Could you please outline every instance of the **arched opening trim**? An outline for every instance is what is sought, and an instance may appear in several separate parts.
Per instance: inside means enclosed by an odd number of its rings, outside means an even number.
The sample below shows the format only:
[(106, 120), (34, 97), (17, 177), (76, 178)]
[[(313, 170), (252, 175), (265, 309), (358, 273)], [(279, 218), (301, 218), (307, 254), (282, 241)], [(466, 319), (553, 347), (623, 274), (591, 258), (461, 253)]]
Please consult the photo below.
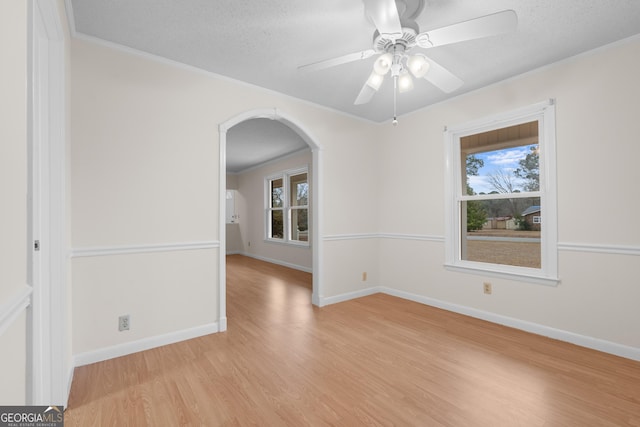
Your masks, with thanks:
[(322, 171), (322, 148), (308, 130), (295, 118), (277, 108), (265, 108), (246, 111), (231, 118), (219, 125), (219, 237), (220, 241), (219, 268), (218, 322), (220, 331), (225, 331), (227, 327), (226, 308), (226, 233), (225, 214), (226, 192), (226, 159), (227, 131), (232, 127), (247, 120), (262, 118), (277, 120), (292, 129), (305, 141), (312, 151), (311, 202), (311, 223), (312, 237), (311, 241), (313, 254), (312, 269), (313, 280), (312, 285), (312, 305), (320, 305), (322, 290), (322, 248), (321, 229), (322, 221), (320, 208), (322, 195), (321, 181)]

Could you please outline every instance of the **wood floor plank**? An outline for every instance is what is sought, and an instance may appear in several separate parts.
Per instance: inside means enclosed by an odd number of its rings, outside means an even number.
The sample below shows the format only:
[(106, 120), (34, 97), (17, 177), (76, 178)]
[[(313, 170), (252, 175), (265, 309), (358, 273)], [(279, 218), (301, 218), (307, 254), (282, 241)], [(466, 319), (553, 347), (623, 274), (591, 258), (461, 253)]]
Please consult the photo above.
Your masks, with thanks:
[(65, 417), (68, 426), (425, 426), (640, 426), (640, 363), (382, 294), (378, 294), (318, 309), (311, 305), (311, 274), (236, 255), (227, 257), (227, 301), (228, 331), (77, 368)]

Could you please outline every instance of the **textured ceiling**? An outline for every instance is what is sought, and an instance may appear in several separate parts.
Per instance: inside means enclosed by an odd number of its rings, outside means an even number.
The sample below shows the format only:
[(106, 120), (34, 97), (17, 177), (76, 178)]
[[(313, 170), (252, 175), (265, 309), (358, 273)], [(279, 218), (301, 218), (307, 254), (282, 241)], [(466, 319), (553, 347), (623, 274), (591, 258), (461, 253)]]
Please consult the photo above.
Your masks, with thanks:
[[(371, 48), (374, 26), (365, 16), (362, 0), (99, 0), (66, 0), (74, 35), (94, 37), (166, 58), (299, 98), (375, 122), (391, 120), (393, 98), (392, 83), (388, 78), (370, 103), (363, 105), (352, 104), (371, 71), (374, 57), (318, 71), (303, 73), (296, 70), (299, 66)], [(428, 49), (413, 48), (412, 52), (421, 51), (462, 79), (465, 85), (450, 94), (445, 94), (425, 80), (416, 81), (414, 90), (398, 95), (398, 111), (400, 115), (557, 61), (640, 33), (640, 0), (424, 0), (424, 8), (416, 20), (422, 32), (507, 9), (513, 9), (518, 15), (518, 29), (512, 33)]]
[[(388, 80), (368, 105), (352, 105), (370, 72), (374, 58), (341, 65), (333, 68), (309, 73), (298, 73), (297, 66), (371, 48), (374, 26), (365, 18), (362, 0), (110, 0), (70, 0), (76, 32), (137, 49), (270, 89), (377, 122), (389, 120), (392, 110), (392, 85)], [(513, 33), (429, 49), (426, 54), (461, 78), (466, 83), (454, 93), (445, 94), (424, 80), (417, 81), (414, 91), (399, 95), (399, 114), (406, 113), (463, 93), (597, 47), (640, 33), (640, 0), (425, 0), (424, 10), (416, 19), (422, 32), (506, 9), (513, 9), (519, 18), (518, 30)]]

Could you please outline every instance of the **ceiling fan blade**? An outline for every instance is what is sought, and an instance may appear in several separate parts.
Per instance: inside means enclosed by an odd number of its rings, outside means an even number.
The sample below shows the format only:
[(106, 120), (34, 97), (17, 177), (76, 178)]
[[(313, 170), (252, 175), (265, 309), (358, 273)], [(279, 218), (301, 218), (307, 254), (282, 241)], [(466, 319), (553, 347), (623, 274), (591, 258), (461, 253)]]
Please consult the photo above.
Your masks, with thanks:
[(358, 96), (354, 102), (354, 105), (359, 105), (368, 103), (373, 97), (377, 91), (377, 90), (370, 86), (369, 84), (365, 83), (362, 88)]
[(424, 48), (429, 48), (480, 38), (507, 33), (515, 30), (518, 22), (517, 14), (512, 10), (505, 10), (503, 11), (433, 30), (420, 33), (416, 38), (417, 45)]
[(449, 93), (454, 91), (463, 85), (463, 81), (448, 70), (431, 59), (427, 57), (426, 59), (429, 64), (429, 70), (423, 78), (446, 93)]
[(301, 66), (298, 67), (298, 71), (307, 72), (311, 72), (320, 70), (332, 67), (346, 63), (364, 59), (368, 58), (376, 52), (372, 49), (369, 49), (364, 51), (352, 53), (338, 57), (325, 60), (314, 63)]
[(370, 18), (373, 23), (380, 34), (397, 34), (399, 38), (402, 34), (402, 28), (395, 0), (363, 0), (365, 7), (365, 15)]

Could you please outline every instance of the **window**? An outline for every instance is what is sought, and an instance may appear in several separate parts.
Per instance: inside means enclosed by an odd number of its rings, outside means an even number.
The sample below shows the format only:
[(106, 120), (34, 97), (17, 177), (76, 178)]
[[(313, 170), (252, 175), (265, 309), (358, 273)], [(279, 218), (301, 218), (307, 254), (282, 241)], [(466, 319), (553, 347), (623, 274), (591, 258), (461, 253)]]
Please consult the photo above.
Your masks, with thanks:
[(288, 171), (266, 178), (267, 201), (266, 214), (266, 240), (295, 244), (308, 245), (309, 239), (309, 195), (308, 170), (307, 167)]
[(283, 219), (284, 215), (284, 182), (283, 178), (278, 178), (269, 180), (270, 205), (268, 209), (268, 237), (275, 239), (284, 239), (284, 223)]
[[(547, 284), (557, 284), (557, 242), (555, 174), (555, 115), (553, 102), (544, 102), (524, 109), (449, 129), (445, 133), (447, 148), (447, 205), (446, 266), (455, 270), (524, 280)], [(542, 216), (546, 222), (542, 226)]]

